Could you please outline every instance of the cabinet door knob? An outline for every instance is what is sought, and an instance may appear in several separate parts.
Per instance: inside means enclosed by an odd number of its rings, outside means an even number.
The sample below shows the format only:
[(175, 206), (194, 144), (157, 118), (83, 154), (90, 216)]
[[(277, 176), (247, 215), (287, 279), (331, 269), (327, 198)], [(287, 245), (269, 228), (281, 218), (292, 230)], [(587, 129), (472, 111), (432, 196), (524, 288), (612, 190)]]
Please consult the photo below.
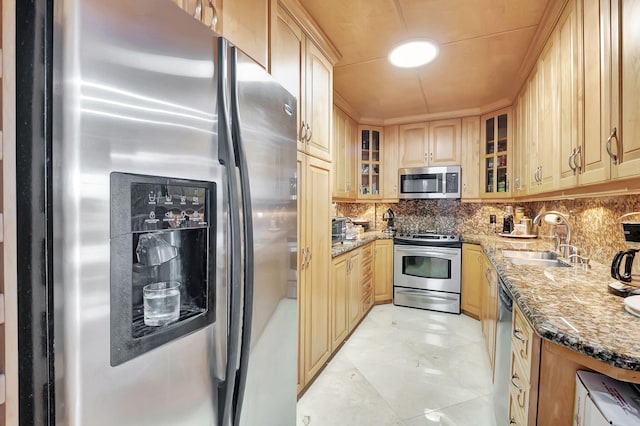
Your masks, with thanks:
[(196, 4), (196, 5), (193, 17), (196, 19), (201, 20), (202, 16), (202, 0), (198, 0)]
[(568, 159), (568, 165), (573, 172), (574, 176), (576, 172), (575, 158), (576, 154), (576, 148), (573, 148), (572, 152)]
[(306, 142), (309, 143), (311, 141), (313, 133), (309, 125), (309, 123), (307, 123), (306, 126), (306, 130), (308, 131), (308, 135), (306, 139)]
[(576, 170), (578, 174), (580, 174), (582, 169), (581, 147), (582, 146), (577, 146), (579, 147), (576, 147), (576, 154), (574, 160), (574, 165), (576, 166)]
[(211, 8), (212, 12), (212, 18), (210, 26), (210, 29), (215, 31), (218, 21), (218, 16), (217, 11), (214, 4), (213, 4), (212, 0), (208, 0), (208, 7)]
[(524, 343), (525, 342), (525, 338), (521, 336), (521, 330), (514, 328), (513, 333), (513, 337), (520, 341)]
[(517, 389), (519, 393), (521, 393), (523, 392), (523, 388), (515, 382), (517, 381), (515, 380), (519, 380), (518, 374), (514, 373), (511, 378), (511, 384)]
[[(606, 144), (606, 148), (608, 155), (609, 155), (613, 165), (616, 165), (620, 163), (618, 160), (618, 155), (612, 153), (611, 148), (611, 142), (613, 138), (616, 138), (616, 145), (618, 145), (617, 128), (614, 127), (611, 132), (610, 135), (607, 140)], [(618, 153), (620, 152), (619, 150)]]
[(299, 140), (303, 142), (306, 142), (307, 125), (306, 124), (303, 120), (301, 126), (300, 131)]

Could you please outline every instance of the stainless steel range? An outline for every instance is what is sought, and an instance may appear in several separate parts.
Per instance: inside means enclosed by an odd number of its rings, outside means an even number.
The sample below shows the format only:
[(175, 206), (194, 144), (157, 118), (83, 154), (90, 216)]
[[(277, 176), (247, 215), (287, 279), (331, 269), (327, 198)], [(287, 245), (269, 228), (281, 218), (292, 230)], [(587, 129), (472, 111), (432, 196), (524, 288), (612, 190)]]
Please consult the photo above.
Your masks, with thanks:
[(394, 305), (404, 306), (460, 314), (461, 262), (461, 251), (462, 243), (459, 236), (451, 234), (423, 233), (419, 234), (404, 234), (400, 233), (394, 239)]

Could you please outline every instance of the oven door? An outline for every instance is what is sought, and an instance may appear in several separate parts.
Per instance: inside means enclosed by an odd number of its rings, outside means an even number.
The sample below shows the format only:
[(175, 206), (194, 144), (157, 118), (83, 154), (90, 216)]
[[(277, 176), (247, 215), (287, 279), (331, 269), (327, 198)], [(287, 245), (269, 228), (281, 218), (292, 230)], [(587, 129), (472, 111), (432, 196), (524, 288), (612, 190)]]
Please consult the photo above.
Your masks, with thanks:
[(461, 249), (426, 246), (403, 245), (397, 244), (394, 248), (394, 286), (456, 293), (460, 293), (461, 255)]

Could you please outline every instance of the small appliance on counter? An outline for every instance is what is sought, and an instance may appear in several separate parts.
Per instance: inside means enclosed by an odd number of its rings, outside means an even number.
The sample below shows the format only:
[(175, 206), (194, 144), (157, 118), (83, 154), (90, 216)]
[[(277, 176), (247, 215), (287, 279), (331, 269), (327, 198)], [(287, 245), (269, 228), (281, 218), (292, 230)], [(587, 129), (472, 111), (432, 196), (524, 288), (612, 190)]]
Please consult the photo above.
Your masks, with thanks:
[(347, 224), (348, 218), (344, 217), (334, 217), (331, 224), (332, 228), (332, 245), (340, 244), (346, 239), (347, 235)]
[[(640, 256), (635, 256), (640, 250), (640, 222), (636, 221), (626, 221), (621, 223), (625, 240), (627, 245), (627, 249), (619, 251), (614, 257), (611, 268), (611, 275), (614, 279), (640, 287)], [(623, 215), (620, 219), (633, 215), (640, 215), (640, 212), (634, 212)]]
[(389, 233), (394, 233), (395, 231), (394, 223), (395, 215), (391, 208), (388, 208), (386, 212), (383, 215), (383, 221), (386, 222), (386, 229), (385, 231)]

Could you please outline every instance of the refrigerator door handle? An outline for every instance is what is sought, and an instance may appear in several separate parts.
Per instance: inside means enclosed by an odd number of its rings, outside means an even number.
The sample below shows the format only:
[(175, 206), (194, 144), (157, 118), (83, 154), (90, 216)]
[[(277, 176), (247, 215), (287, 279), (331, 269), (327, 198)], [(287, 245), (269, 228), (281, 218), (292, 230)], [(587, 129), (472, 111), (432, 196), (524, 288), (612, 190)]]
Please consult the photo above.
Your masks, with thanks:
[[(242, 293), (241, 282), (241, 257), (242, 253), (241, 244), (239, 184), (236, 172), (236, 158), (234, 152), (230, 119), (227, 108), (228, 90), (228, 69), (220, 65), (218, 81), (219, 137), (219, 152), (220, 160), (225, 163), (228, 182), (229, 218), (230, 236), (229, 240), (231, 269), (229, 290), (229, 321), (228, 332), (226, 377), (225, 386), (221, 396), (222, 405), (220, 426), (229, 426), (233, 424), (234, 408), (234, 400), (236, 381), (237, 361), (239, 356), (240, 338)], [(218, 64), (227, 64), (228, 42), (222, 38), (218, 38)]]
[(236, 380), (236, 392), (234, 396), (234, 426), (239, 424), (246, 383), (250, 350), (253, 313), (254, 281), (254, 244), (252, 206), (247, 158), (243, 143), (241, 130), (237, 81), (237, 48), (232, 46), (230, 53), (231, 101), (230, 108), (232, 118), (232, 135), (237, 164), (239, 168), (239, 174), (241, 189), (241, 198), (243, 211), (244, 251), (244, 298), (239, 368)]

